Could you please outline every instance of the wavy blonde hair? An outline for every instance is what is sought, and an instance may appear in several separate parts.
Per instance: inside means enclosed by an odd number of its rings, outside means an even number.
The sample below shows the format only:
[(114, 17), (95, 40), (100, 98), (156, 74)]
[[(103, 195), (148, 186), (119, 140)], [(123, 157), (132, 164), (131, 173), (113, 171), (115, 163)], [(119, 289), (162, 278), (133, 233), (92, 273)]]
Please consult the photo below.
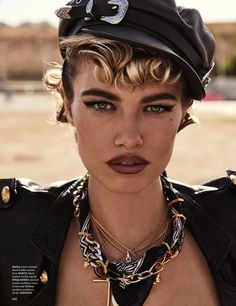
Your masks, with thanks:
[[(135, 86), (143, 86), (148, 83), (154, 84), (155, 83), (171, 85), (183, 80), (182, 74), (177, 64), (170, 59), (160, 54), (154, 53), (141, 48), (133, 47), (127, 43), (100, 37), (96, 37), (89, 34), (83, 34), (74, 36), (61, 40), (60, 45), (64, 52), (65, 56), (64, 64), (62, 65), (53, 62), (50, 69), (46, 73), (44, 77), (44, 81), (48, 90), (57, 97), (58, 104), (57, 111), (57, 120), (61, 122), (67, 122), (65, 111), (62, 99), (60, 95), (62, 87), (67, 98), (72, 103), (74, 94), (72, 84), (75, 77), (79, 70), (81, 62), (85, 60), (95, 62), (94, 74), (97, 81), (109, 85), (114, 85), (118, 88), (119, 85), (123, 85), (132, 90)], [(186, 94), (184, 100), (191, 105), (193, 100), (188, 99)], [(187, 116), (188, 124), (193, 123), (192, 116)], [(99, 73), (101, 69), (97, 68), (102, 68), (103, 74)]]

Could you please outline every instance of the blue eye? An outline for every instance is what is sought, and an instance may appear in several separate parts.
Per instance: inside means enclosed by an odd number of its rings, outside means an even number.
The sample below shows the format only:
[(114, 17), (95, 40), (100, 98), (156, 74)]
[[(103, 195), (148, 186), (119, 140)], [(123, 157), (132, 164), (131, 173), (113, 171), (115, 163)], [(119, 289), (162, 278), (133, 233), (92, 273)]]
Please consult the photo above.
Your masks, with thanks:
[(95, 103), (94, 106), (95, 109), (103, 111), (106, 110), (110, 110), (112, 108), (111, 105), (105, 102), (98, 102), (100, 103)]
[(152, 112), (161, 112), (163, 109), (164, 108), (159, 105), (151, 105), (147, 107), (146, 106), (145, 111)]
[(146, 112), (157, 113), (169, 112), (171, 111), (173, 107), (171, 104), (171, 106), (167, 105), (169, 106), (165, 105), (167, 106), (160, 105), (156, 104), (158, 105), (150, 105), (146, 107), (145, 107), (144, 111)]
[(102, 102), (98, 101), (85, 101), (83, 102), (88, 108), (92, 108), (96, 110), (96, 111), (105, 112), (113, 111), (115, 109), (113, 105), (107, 102), (101, 101)]

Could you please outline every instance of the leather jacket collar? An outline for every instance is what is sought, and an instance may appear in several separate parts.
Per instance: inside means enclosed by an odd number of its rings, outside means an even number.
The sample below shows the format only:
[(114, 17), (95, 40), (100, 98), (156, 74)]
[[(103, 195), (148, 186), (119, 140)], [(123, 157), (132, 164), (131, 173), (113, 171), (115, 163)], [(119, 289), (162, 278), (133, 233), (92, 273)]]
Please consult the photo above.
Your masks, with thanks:
[[(233, 239), (232, 235), (219, 225), (199, 204), (199, 203), (185, 193), (177, 189), (178, 185), (173, 184), (176, 192), (184, 199), (181, 209), (187, 219), (186, 225), (195, 238), (205, 256), (213, 269), (218, 270), (221, 264), (226, 257), (232, 245), (234, 239)], [(38, 229), (32, 239), (32, 242), (37, 249), (47, 257), (54, 262), (58, 262), (64, 243), (68, 228), (70, 224), (74, 209), (73, 202), (73, 192), (79, 183), (79, 180), (73, 183), (67, 190), (61, 193), (54, 203), (49, 213)], [(173, 185), (167, 181), (171, 189)]]

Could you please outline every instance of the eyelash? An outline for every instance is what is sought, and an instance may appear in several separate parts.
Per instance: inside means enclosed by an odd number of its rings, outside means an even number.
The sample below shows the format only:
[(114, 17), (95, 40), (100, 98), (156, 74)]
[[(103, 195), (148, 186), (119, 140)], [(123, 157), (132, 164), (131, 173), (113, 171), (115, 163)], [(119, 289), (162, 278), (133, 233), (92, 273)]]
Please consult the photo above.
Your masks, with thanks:
[[(100, 100), (102, 101), (83, 101), (86, 107), (95, 109), (96, 111), (101, 112), (111, 112), (116, 110), (116, 107), (111, 103), (104, 101)], [(144, 107), (144, 112), (149, 113), (160, 114), (166, 112), (171, 112), (174, 106), (175, 105), (168, 105), (156, 104), (152, 104)], [(150, 109), (155, 108), (155, 106), (158, 110), (157, 111), (151, 110), (147, 110)], [(102, 105), (106, 107), (104, 108), (99, 108), (98, 104), (99, 105), (101, 106)], [(105, 108), (108, 107), (110, 108)]]
[[(173, 110), (174, 105), (169, 105), (153, 104), (155, 105), (150, 105), (146, 106), (144, 111), (146, 112), (155, 113), (159, 114), (165, 112), (171, 112), (172, 108)], [(151, 108), (155, 108), (155, 107), (159, 110), (157, 111), (152, 111), (154, 110), (149, 111), (146, 109)]]
[[(100, 100), (102, 101), (96, 100), (98, 101), (86, 101), (82, 102), (86, 105), (86, 107), (95, 109), (96, 111), (101, 112), (107, 112), (114, 111), (116, 110), (115, 106), (108, 102), (104, 101)], [(98, 105), (102, 105), (102, 104), (110, 107), (109, 109), (105, 108), (100, 108), (99, 110)]]

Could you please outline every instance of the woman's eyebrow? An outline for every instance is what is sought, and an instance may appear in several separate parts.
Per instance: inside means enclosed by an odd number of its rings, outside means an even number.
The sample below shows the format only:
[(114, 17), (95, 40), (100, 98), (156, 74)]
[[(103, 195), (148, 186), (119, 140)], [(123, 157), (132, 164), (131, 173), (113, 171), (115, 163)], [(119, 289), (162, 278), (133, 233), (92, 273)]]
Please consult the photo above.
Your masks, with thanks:
[(158, 93), (152, 94), (148, 96), (144, 97), (141, 99), (141, 103), (148, 103), (156, 101), (165, 100), (170, 100), (177, 101), (177, 99), (175, 95), (169, 93), (165, 93), (166, 92), (162, 93)]
[[(95, 96), (104, 98), (118, 102), (121, 102), (121, 98), (117, 95), (108, 91), (103, 90), (99, 88), (90, 88), (92, 89), (85, 90), (81, 92), (81, 96)], [(141, 103), (148, 103), (156, 101), (165, 100), (171, 100), (176, 101), (177, 99), (175, 95), (168, 93), (164, 93), (157, 93), (146, 96), (141, 99)]]
[(103, 90), (98, 88), (90, 88), (92, 89), (85, 90), (81, 92), (81, 96), (87, 96), (85, 95), (94, 96), (102, 97), (104, 98), (119, 102), (121, 102), (121, 100), (119, 96), (112, 93), (108, 91)]

